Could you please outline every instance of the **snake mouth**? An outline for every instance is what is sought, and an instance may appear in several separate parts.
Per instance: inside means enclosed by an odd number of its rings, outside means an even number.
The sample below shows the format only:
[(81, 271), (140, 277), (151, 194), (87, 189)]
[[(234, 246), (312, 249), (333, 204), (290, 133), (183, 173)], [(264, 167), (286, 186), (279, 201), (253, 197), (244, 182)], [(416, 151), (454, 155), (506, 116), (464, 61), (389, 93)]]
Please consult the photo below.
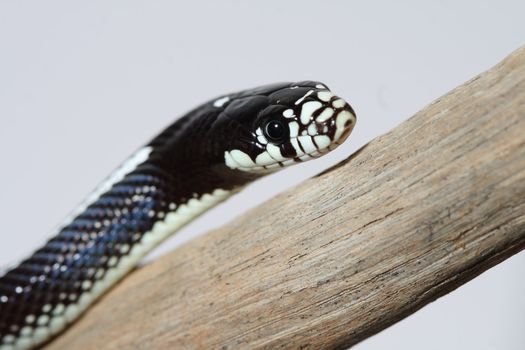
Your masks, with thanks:
[[(342, 144), (350, 135), (355, 125), (356, 119), (354, 112), (350, 105), (344, 101), (344, 105), (334, 110), (332, 117), (319, 122), (313, 117), (310, 123), (302, 127), (301, 134), (294, 134), (295, 136), (290, 138), (289, 142), (295, 151), (295, 155), (288, 159), (276, 158), (268, 158), (274, 162), (267, 164), (258, 164), (249, 168), (239, 169), (263, 174), (271, 172), (290, 165), (303, 162), (317, 158), (333, 150)], [(273, 151), (276, 146), (270, 146)], [(323, 111), (317, 114), (322, 115)], [(270, 154), (275, 154), (271, 150)], [(328, 109), (333, 107), (324, 107)], [(341, 101), (340, 99), (335, 99)]]

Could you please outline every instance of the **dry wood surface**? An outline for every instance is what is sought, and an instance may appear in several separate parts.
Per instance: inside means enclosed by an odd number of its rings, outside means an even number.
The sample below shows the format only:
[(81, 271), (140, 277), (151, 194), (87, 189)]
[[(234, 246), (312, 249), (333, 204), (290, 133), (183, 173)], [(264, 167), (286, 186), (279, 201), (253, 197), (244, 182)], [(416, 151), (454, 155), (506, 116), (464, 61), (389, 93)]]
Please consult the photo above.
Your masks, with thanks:
[(372, 141), (342, 163), (274, 198), (219, 229), (192, 241), (153, 263), (137, 270), (105, 296), (70, 329), (49, 345), (48, 349), (234, 349), (242, 348), (344, 349), (385, 328), (452, 290), (525, 247), (525, 48), (521, 48), (495, 67), (448, 93), (388, 133)]

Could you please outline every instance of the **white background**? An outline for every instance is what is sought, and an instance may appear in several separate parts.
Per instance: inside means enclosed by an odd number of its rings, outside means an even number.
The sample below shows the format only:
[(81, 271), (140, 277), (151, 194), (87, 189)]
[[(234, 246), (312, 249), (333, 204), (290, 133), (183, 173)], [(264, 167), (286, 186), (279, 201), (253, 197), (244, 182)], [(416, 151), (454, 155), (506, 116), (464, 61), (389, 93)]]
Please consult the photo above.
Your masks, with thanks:
[[(310, 79), (323, 81), (335, 92), (349, 101), (358, 113), (358, 124), (351, 137), (342, 147), (323, 159), (298, 166), (261, 181), (185, 229), (161, 248), (162, 253), (194, 236), (226, 222), (243, 211), (346, 157), (362, 145), (393, 127), (447, 91), (493, 65), (525, 42), (524, 1), (304, 1), (223, 1), (1, 1), (0, 6), (0, 220), (0, 265), (21, 258), (50, 234), (52, 230), (85, 195), (121, 161), (175, 118), (204, 100), (223, 93), (271, 82)], [(385, 331), (358, 345), (355, 349), (525, 349), (525, 254), (521, 253)]]

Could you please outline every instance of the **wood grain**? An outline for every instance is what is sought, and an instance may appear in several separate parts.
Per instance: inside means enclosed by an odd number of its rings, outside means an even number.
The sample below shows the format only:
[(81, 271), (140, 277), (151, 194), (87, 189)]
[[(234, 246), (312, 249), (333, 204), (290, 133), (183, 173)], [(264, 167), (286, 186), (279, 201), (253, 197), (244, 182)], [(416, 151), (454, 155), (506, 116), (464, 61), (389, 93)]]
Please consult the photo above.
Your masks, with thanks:
[(442, 97), (390, 132), (374, 140), (339, 165), (281, 194), (218, 230), (194, 240), (155, 262), (136, 271), (108, 294), (68, 331), (49, 345), (47, 349), (191, 349), (284, 348), (297, 349), (346, 348), (387, 327), (462, 284), (525, 247), (525, 48), (521, 48), (498, 65)]

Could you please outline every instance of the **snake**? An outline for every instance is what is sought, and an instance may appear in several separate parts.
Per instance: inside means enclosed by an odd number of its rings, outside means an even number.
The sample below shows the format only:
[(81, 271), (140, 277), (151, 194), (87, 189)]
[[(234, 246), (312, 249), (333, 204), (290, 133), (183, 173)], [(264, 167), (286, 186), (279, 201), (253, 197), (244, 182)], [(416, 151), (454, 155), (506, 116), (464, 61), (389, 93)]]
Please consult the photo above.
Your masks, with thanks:
[(144, 146), (136, 151), (99, 185), (64, 221), (47, 241), (31, 255), (0, 274), (0, 350), (25, 350), (43, 346), (73, 323), (99, 298), (134, 268), (145, 255), (167, 238), (208, 209), (223, 201), (255, 180), (289, 166), (322, 156), (340, 145), (350, 134), (356, 122), (356, 116), (350, 104), (334, 94), (325, 84), (314, 81), (302, 81), (271, 84), (223, 95), (202, 104), (177, 119)]

